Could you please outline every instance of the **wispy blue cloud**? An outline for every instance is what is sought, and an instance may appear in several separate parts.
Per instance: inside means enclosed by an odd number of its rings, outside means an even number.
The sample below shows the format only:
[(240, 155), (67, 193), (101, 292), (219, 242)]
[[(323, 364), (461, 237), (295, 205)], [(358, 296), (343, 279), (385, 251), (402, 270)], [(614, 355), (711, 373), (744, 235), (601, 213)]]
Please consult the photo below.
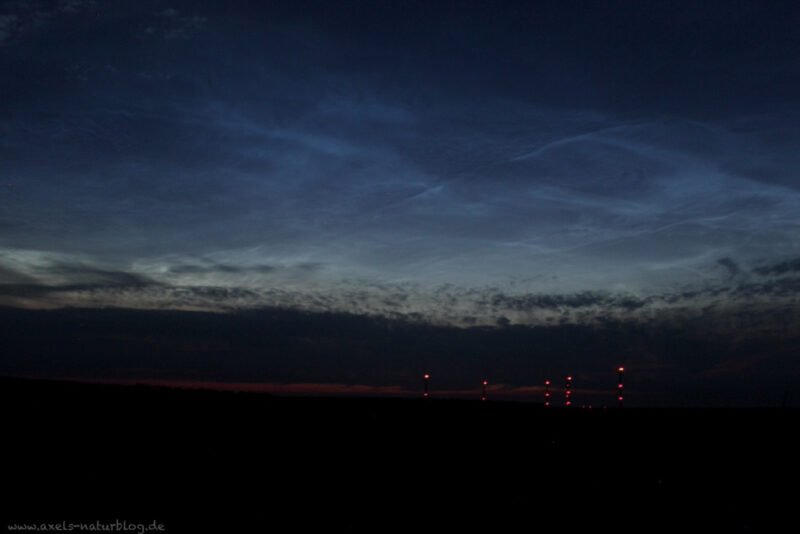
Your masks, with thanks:
[[(754, 98), (747, 109), (719, 104), (718, 113), (699, 112), (680, 92), (624, 109), (599, 99), (602, 73), (583, 72), (581, 84), (553, 74), (572, 100), (546, 92), (541, 75), (552, 63), (575, 66), (575, 55), (593, 53), (563, 46), (562, 35), (577, 35), (570, 22), (561, 21), (549, 59), (506, 57), (517, 70), (480, 56), (459, 55), (445, 65), (437, 31), (420, 27), (416, 40), (363, 42), (365, 27), (339, 28), (338, 22), (258, 12), (242, 27), (238, 9), (219, 13), (200, 4), (192, 8), (155, 3), (146, 8), (94, 5), (108, 42), (98, 48), (94, 29), (44, 51), (27, 78), (8, 76), (9, 90), (0, 121), (0, 154), (4, 162), (0, 247), (71, 258), (90, 269), (137, 273), (170, 287), (239, 287), (253, 293), (236, 296), (236, 306), (265, 303), (260, 287), (301, 308), (305, 298), (328, 304), (351, 291), (343, 280), (369, 280), (386, 287), (416, 287), (397, 313), (441, 314), (435, 290), (451, 283), (460, 296), (489, 288), (515, 299), (538, 295), (608, 294), (608, 306), (629, 295), (643, 299), (717, 282), (721, 274), (736, 278), (725, 257), (740, 266), (739, 278), (754, 265), (777, 264), (796, 240), (800, 198), (796, 178), (796, 105)], [(456, 313), (491, 322), (516, 310), (470, 310)], [(63, 3), (47, 24), (64, 25), (78, 5)], [(0, 22), (0, 33), (11, 34), (23, 12), (15, 8)], [(712, 86), (739, 67), (726, 63), (708, 74)], [(467, 35), (473, 23), (466, 19), (453, 26), (453, 35)], [(381, 291), (364, 309), (386, 312)], [(496, 43), (499, 50), (530, 45), (513, 39)], [(662, 90), (644, 79), (640, 90), (643, 97)], [(11, 57), (1, 67), (9, 73), (24, 60)], [(29, 264), (15, 270), (22, 275), (41, 275)], [(476, 41), (466, 41), (463, 50), (481, 50)], [(588, 44), (601, 37), (590, 32), (583, 37)], [(793, 69), (788, 58), (773, 68)], [(15, 47), (34, 46), (22, 36)], [(651, 20), (655, 34), (666, 29)], [(596, 98), (576, 98), (594, 90)], [(632, 88), (619, 87), (619, 99)]]

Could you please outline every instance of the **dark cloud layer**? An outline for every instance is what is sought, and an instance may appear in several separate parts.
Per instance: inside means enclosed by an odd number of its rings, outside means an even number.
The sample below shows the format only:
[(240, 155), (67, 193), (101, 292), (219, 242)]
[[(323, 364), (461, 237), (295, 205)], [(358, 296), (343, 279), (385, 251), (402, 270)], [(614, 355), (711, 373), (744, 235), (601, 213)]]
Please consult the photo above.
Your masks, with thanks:
[[(144, 276), (128, 272), (100, 268), (95, 266), (62, 262), (58, 262), (38, 267), (35, 271), (38, 277), (25, 274), (10, 268), (5, 268), (0, 265), (0, 294), (34, 297), (48, 293), (67, 292), (81, 293), (94, 290), (109, 290), (120, 289), (143, 290), (152, 286), (160, 286), (160, 284)], [(42, 283), (41, 278), (47, 279), (54, 276), (62, 279), (64, 283), (54, 284)]]
[(150, 276), (61, 260), (40, 259), (29, 264), (31, 275), (0, 263), (0, 296), (4, 305), (14, 305), (22, 299), (42, 307), (99, 305), (105, 307), (122, 302), (131, 307), (149, 309), (159, 308), (228, 311), (255, 309), (265, 306), (321, 312), (346, 313), (423, 321), (462, 327), (481, 325), (547, 325), (570, 323), (593, 324), (619, 320), (645, 322), (660, 314), (673, 311), (695, 316), (710, 307), (722, 309), (752, 305), (763, 309), (796, 306), (800, 297), (800, 277), (793, 275), (793, 260), (753, 268), (750, 275), (734, 261), (726, 258), (716, 262), (727, 271), (727, 277), (643, 296), (628, 292), (584, 291), (569, 293), (537, 293), (489, 286), (468, 288), (445, 284), (431, 290), (417, 284), (380, 282), (357, 278), (342, 278), (334, 285), (315, 285), (315, 279), (326, 270), (322, 265), (306, 263), (288, 266), (275, 264), (231, 265), (210, 261), (180, 262)]
[(753, 271), (761, 276), (776, 275), (783, 275), (783, 274), (800, 272), (800, 259), (793, 259), (773, 265), (763, 266), (755, 268)]

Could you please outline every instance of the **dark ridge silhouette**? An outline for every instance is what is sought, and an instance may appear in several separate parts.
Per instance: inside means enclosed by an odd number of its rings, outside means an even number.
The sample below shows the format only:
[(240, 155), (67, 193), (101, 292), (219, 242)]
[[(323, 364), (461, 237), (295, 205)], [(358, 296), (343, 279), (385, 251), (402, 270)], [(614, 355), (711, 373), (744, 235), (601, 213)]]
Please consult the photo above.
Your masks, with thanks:
[(787, 518), (793, 493), (784, 483), (797, 477), (798, 411), (789, 409), (629, 409), (587, 410), (544, 407), (538, 404), (425, 399), (283, 398), (268, 395), (138, 386), (116, 386), (2, 378), (4, 483), (13, 490), (4, 505), (9, 521), (123, 518), (163, 522), (168, 532), (240, 532), (269, 530), (311, 532), (507, 531), (527, 524), (533, 528), (596, 528), (613, 525), (619, 531), (685, 531), (685, 526), (710, 531), (741, 531), (779, 525)]

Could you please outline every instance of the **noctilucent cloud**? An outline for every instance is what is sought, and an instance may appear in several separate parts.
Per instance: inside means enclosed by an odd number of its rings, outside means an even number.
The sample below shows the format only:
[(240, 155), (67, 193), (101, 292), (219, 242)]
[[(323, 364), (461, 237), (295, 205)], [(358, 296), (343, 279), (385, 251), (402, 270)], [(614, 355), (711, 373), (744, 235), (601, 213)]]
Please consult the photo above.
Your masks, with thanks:
[(0, 15), (0, 304), (19, 307), (104, 306), (222, 311), (266, 307), (411, 317), (455, 326), (590, 321), (598, 316), (635, 317), (661, 310), (796, 302), (800, 288), (797, 242), (800, 235), (800, 58), (800, 10), (793, 2), (235, 2), (22, 0), (3, 3)]

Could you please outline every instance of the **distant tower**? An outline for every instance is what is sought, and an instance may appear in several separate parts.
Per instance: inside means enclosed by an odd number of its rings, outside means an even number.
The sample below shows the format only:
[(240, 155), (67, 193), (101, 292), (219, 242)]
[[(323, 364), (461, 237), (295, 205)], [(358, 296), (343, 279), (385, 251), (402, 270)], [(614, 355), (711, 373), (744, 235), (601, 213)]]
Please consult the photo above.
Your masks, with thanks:
[(425, 398), (429, 397), (429, 383), (430, 375), (426, 373), (426, 374), (423, 375), (424, 383), (424, 388), (423, 397)]
[(483, 380), (482, 385), (482, 392), (481, 399), (482, 401), (486, 401), (487, 397), (486, 396), (486, 390), (488, 383), (488, 381), (487, 380)]
[(550, 381), (546, 379), (545, 384), (545, 394), (544, 392), (545, 400), (545, 406), (550, 406), (550, 390), (549, 392), (550, 385)]
[(565, 406), (571, 406), (572, 382), (572, 376), (566, 376), (565, 395)]
[(622, 407), (623, 403), (623, 377), (624, 367), (619, 366), (618, 371), (618, 375), (617, 398), (619, 407)]

